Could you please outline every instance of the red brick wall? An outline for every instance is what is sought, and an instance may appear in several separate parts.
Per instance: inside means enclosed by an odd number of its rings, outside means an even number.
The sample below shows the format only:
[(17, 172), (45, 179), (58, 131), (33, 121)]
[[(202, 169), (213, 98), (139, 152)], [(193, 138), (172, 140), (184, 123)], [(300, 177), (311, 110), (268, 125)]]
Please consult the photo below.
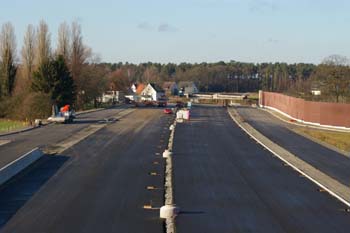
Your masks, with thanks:
[(261, 102), (264, 106), (268, 106), (273, 107), (297, 119), (309, 122), (318, 123), (322, 125), (327, 125), (345, 127), (350, 127), (350, 104), (331, 103), (306, 101), (302, 99), (288, 96), (278, 93), (266, 92), (262, 92), (262, 98)]

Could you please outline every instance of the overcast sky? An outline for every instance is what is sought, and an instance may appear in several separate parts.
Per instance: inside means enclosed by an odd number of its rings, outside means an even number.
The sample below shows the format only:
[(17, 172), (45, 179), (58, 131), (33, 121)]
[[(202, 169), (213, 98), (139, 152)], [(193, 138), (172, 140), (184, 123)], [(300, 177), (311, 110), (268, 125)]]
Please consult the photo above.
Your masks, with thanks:
[(37, 25), (41, 18), (49, 24), (53, 43), (55, 44), (58, 26), (61, 22), (66, 21), (78, 20), (82, 26), (85, 43), (101, 56), (103, 61), (112, 62), (131, 62), (136, 63), (149, 61), (165, 63), (170, 62), (204, 62), (227, 61), (233, 60), (251, 62), (307, 62), (318, 63), (325, 57), (332, 54), (339, 54), (350, 57), (350, 1), (341, 0), (164, 0), (59, 0), (0, 0), (0, 24), (9, 21), (14, 25), (19, 48), (22, 44), (23, 35), (28, 24)]

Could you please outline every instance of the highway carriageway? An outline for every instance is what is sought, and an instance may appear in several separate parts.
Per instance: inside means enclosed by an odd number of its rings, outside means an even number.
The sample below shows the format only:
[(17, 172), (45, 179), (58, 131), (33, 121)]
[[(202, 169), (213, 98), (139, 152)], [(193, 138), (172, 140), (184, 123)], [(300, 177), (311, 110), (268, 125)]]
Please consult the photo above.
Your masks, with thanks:
[(64, 140), (68, 139), (77, 133), (85, 129), (93, 124), (98, 124), (102, 123), (107, 119), (112, 118), (123, 111), (127, 110), (126, 105), (113, 108), (86, 113), (77, 116), (77, 117), (73, 123), (65, 124), (50, 124), (39, 128), (35, 128), (31, 130), (25, 132), (4, 136), (0, 136), (0, 140), (5, 140), (10, 142), (0, 146), (0, 168), (5, 166), (9, 163), (15, 160), (24, 154), (36, 147), (44, 147), (57, 144)]
[(242, 116), (244, 120), (264, 135), (277, 144), (281, 146), (312, 166), (346, 186), (350, 186), (350, 158), (340, 153), (325, 147), (298, 134), (289, 128), (294, 127), (275, 117), (268, 112), (257, 108), (245, 107), (236, 107), (238, 113)]
[(327, 233), (334, 232), (349, 232), (350, 226), (350, 214), (345, 212), (346, 206), (326, 192), (319, 192), (319, 187), (295, 171), (254, 141), (233, 122), (224, 107), (203, 105), (193, 107), (191, 122), (177, 125), (174, 142), (173, 158), (175, 203), (182, 209), (176, 220), (177, 232), (199, 232), (203, 233), (218, 232), (288, 232), (292, 233), (321, 232)]
[[(164, 164), (162, 153), (166, 147), (169, 127), (174, 117), (162, 114), (161, 109), (154, 109), (138, 109), (116, 123), (110, 124), (61, 153), (54, 156), (47, 156), (0, 189), (1, 216), (4, 220), (1, 232), (164, 232), (164, 222), (159, 217), (159, 212), (156, 208), (163, 204)], [(347, 207), (325, 192), (319, 192), (317, 186), (284, 164), (254, 141), (235, 124), (223, 107), (204, 105), (197, 105), (193, 108), (191, 121), (177, 124), (173, 149), (174, 195), (175, 203), (182, 209), (176, 220), (177, 232), (294, 232), (348, 232), (350, 228), (349, 214), (343, 210)], [(153, 209), (142, 209), (145, 205), (156, 207)], [(146, 187), (155, 187), (150, 190)]]
[[(164, 163), (162, 153), (167, 145), (169, 133), (169, 126), (173, 121), (173, 116), (162, 114), (162, 109), (156, 108), (136, 109), (125, 117), (114, 123), (108, 124), (103, 128), (61, 153), (54, 155), (46, 155), (41, 159), (9, 182), (2, 186), (0, 190), (0, 216), (2, 228), (0, 232), (144, 232), (163, 232), (163, 222), (159, 217), (159, 210), (153, 210), (143, 209), (144, 204), (159, 207), (164, 203), (164, 195), (162, 187), (164, 183)], [(53, 125), (52, 128), (69, 127), (69, 125)], [(154, 190), (148, 190), (146, 186), (161, 187)], [(34, 130), (34, 134), (41, 138), (45, 137)], [(41, 141), (33, 136), (33, 140)]]

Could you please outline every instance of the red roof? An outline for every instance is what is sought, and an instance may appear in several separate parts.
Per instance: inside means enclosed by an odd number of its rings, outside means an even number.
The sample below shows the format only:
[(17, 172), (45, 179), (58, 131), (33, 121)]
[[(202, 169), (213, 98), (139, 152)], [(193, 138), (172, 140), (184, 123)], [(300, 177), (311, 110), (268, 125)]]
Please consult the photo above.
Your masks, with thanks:
[(141, 83), (140, 83), (137, 85), (136, 94), (140, 95), (142, 91), (143, 91), (146, 86), (147, 85), (145, 85)]

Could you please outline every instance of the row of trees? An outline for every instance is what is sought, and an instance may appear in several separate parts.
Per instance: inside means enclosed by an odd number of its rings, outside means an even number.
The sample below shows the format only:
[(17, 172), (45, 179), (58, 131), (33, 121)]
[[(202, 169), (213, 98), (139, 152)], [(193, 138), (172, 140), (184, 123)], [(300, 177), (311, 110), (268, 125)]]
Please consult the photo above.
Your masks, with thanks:
[(106, 78), (110, 70), (106, 70), (106, 67), (97, 66), (98, 58), (92, 54), (91, 49), (84, 44), (80, 25), (77, 21), (70, 24), (63, 23), (59, 26), (58, 33), (57, 48), (51, 48), (51, 36), (48, 26), (45, 21), (41, 21), (38, 26), (28, 25), (23, 41), (22, 47), (18, 56), (17, 52), (15, 32), (11, 23), (6, 23), (2, 25), (0, 35), (0, 117), (10, 117), (30, 120), (39, 117), (45, 117), (50, 113), (52, 104), (60, 106), (67, 104), (75, 105), (77, 109), (83, 108), (99, 96), (104, 91), (106, 84)]
[[(127, 63), (102, 64), (115, 71), (112, 76), (116, 77), (112, 80), (118, 80), (124, 84), (128, 84), (132, 82), (150, 82), (161, 83), (165, 81), (194, 81), (202, 92), (252, 92), (260, 90), (285, 93), (290, 95), (318, 101), (350, 102), (350, 75), (349, 60), (345, 57), (337, 55), (333, 55), (324, 59), (322, 63), (318, 65), (303, 63), (294, 64), (280, 63), (245, 63), (233, 61), (229, 62), (205, 63), (195, 64), (187, 63), (175, 64), (171, 63), (165, 64), (147, 62), (136, 65)], [(310, 93), (312, 89), (321, 90), (321, 96), (314, 96)]]
[[(82, 109), (91, 104), (97, 105), (99, 97), (105, 90), (119, 90), (127, 92), (132, 82), (153, 82), (161, 85), (164, 81), (194, 81), (202, 92), (251, 92), (261, 90), (287, 93), (296, 96), (323, 101), (350, 102), (350, 72), (348, 58), (340, 56), (331, 56), (325, 59), (323, 63), (319, 65), (300, 63), (296, 64), (278, 63), (262, 63), (258, 64), (237, 62), (198, 63), (164, 64), (148, 62), (139, 64), (121, 63), (101, 63), (98, 57), (93, 54), (90, 48), (84, 44), (80, 25), (76, 22), (69, 24), (63, 23), (59, 26), (57, 44), (56, 48), (51, 48), (51, 35), (45, 22), (41, 21), (37, 27), (28, 25), (20, 52), (17, 54), (16, 40), (13, 26), (9, 22), (2, 25), (0, 35), (0, 117), (8, 117), (24, 119), (33, 119), (37, 117), (44, 117), (50, 114), (52, 103), (60, 106), (64, 104), (72, 104), (77, 109)], [(314, 97), (310, 94), (312, 88), (321, 90), (323, 95)]]
[(214, 92), (218, 91), (235, 92), (241, 92), (256, 91), (260, 89), (272, 91), (277, 91), (284, 92), (292, 86), (301, 89), (305, 80), (309, 79), (316, 69), (316, 65), (310, 64), (262, 63), (260, 64), (246, 63), (232, 61), (227, 63), (223, 62), (213, 63), (202, 63), (198, 64), (182, 63), (178, 65), (174, 64), (144, 63), (138, 65), (125, 63), (113, 64), (103, 64), (114, 70), (124, 71), (122, 73), (129, 78), (130, 82), (156, 82), (160, 83), (164, 81), (179, 81), (190, 80), (196, 82), (200, 90), (204, 92)]
[(166, 64), (154, 63), (142, 63), (138, 65), (126, 63), (111, 64), (103, 63), (113, 70), (120, 70), (123, 74), (129, 78), (130, 82), (156, 82), (160, 83), (164, 81), (179, 81), (190, 80), (196, 82), (201, 91), (215, 92), (216, 91), (239, 92), (255, 91), (262, 89), (272, 91), (284, 91), (292, 85), (297, 85), (301, 82), (309, 78), (316, 68), (316, 66), (312, 64), (263, 63), (259, 64), (249, 63), (245, 63), (232, 61), (230, 62), (204, 63), (196, 64), (186, 63), (176, 64), (170, 63)]
[(345, 102), (350, 102), (350, 70), (349, 61), (346, 57), (340, 56), (331, 56), (324, 60), (322, 64), (318, 66), (315, 72), (312, 77), (311, 81), (313, 85), (316, 85), (318, 89), (322, 90), (322, 95), (316, 99), (326, 101)]

